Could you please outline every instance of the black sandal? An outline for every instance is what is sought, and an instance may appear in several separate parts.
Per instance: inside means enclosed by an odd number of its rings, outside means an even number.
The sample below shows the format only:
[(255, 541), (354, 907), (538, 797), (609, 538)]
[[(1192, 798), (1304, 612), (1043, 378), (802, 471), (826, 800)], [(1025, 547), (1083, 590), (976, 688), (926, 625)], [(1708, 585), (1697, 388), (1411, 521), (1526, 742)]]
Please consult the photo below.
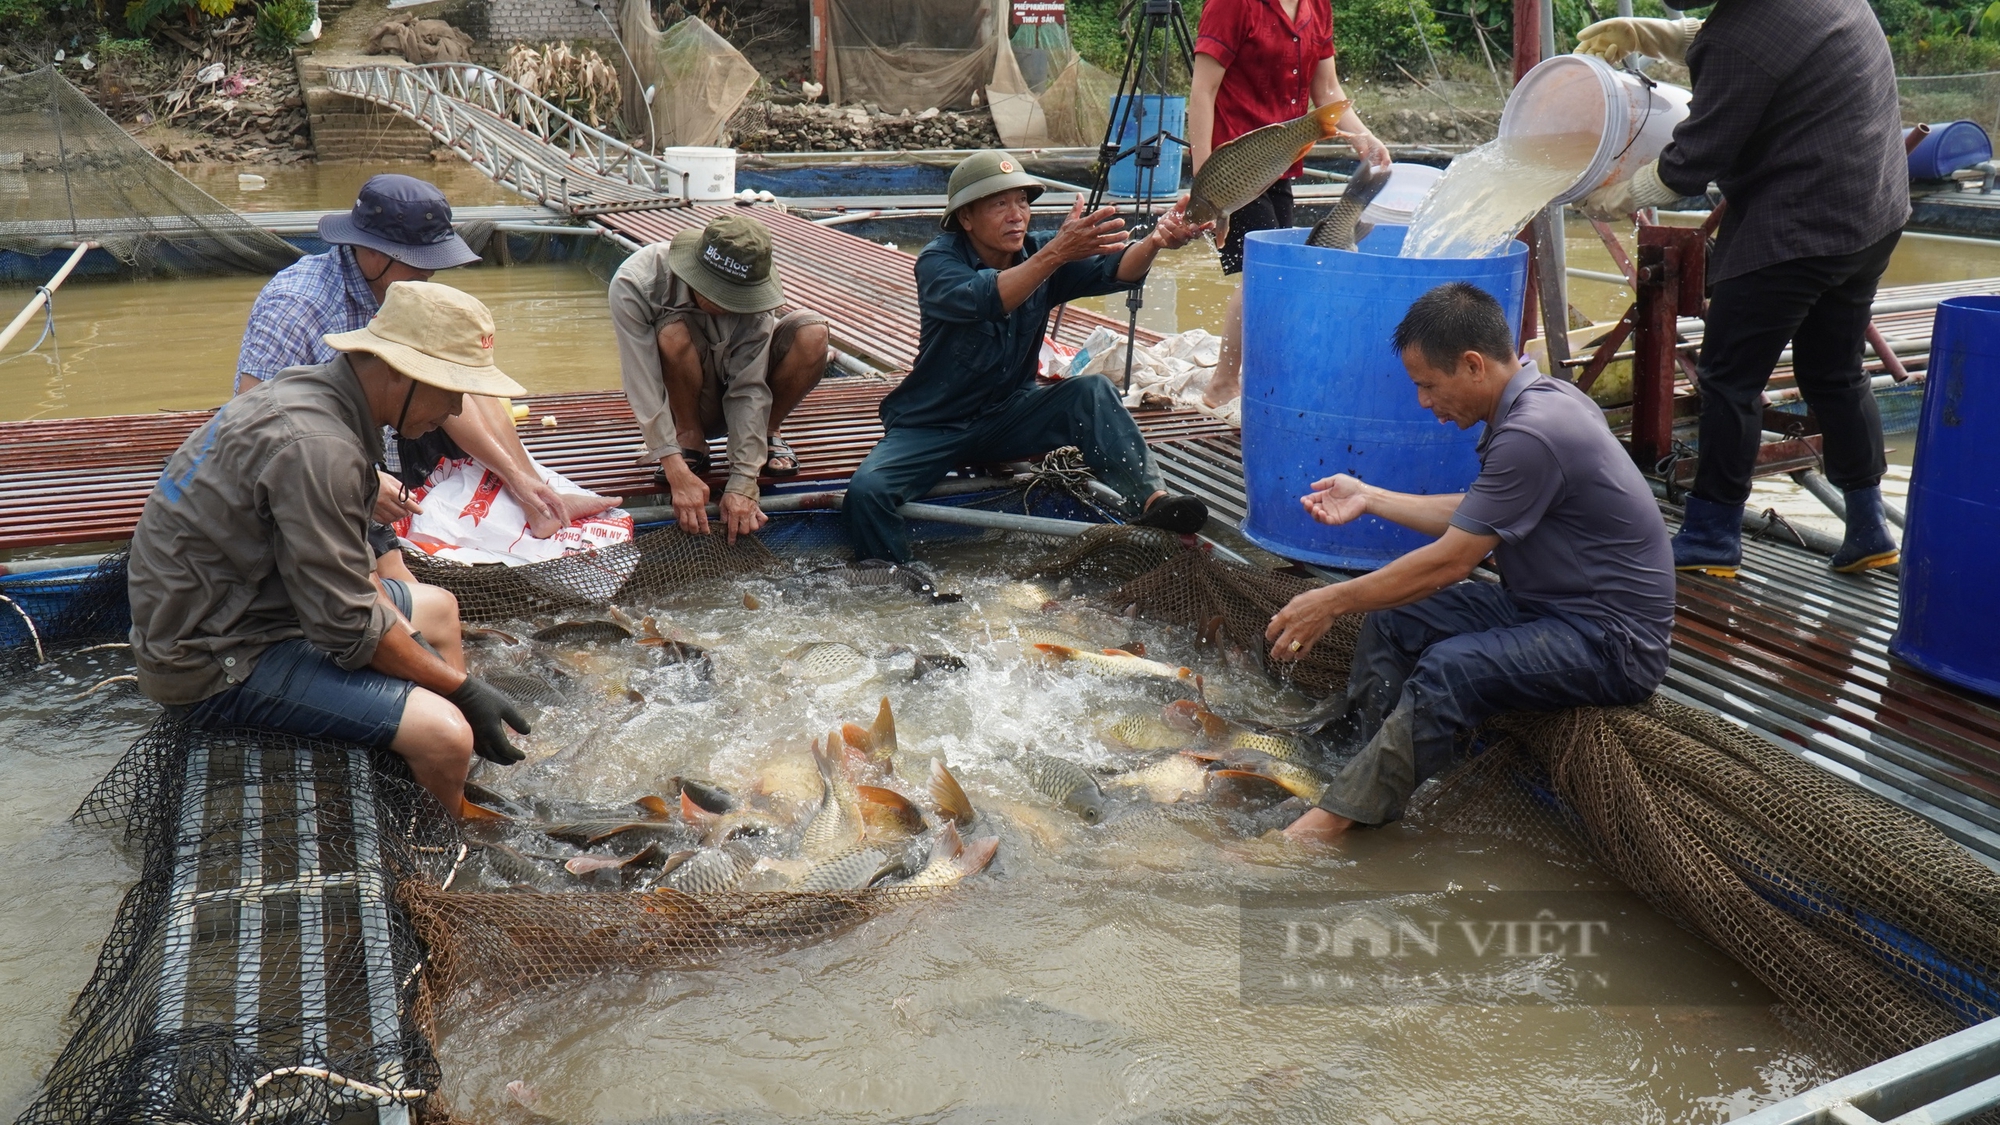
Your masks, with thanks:
[[(712, 460), (706, 446), (698, 450), (682, 449), (681, 454), (688, 469), (698, 478), (706, 479), (711, 472)], [(671, 484), (663, 467), (655, 471), (652, 482), (662, 491), (671, 491)]]
[[(801, 470), (799, 457), (781, 435), (773, 435), (768, 440), (767, 458), (763, 468), (764, 475), (774, 478), (790, 478), (798, 475)], [(781, 458), (791, 461), (789, 467), (773, 467), (772, 461)]]
[(1140, 526), (1152, 527), (1184, 535), (1197, 533), (1207, 523), (1208, 513), (1205, 503), (1198, 498), (1166, 492), (1159, 496), (1134, 523)]

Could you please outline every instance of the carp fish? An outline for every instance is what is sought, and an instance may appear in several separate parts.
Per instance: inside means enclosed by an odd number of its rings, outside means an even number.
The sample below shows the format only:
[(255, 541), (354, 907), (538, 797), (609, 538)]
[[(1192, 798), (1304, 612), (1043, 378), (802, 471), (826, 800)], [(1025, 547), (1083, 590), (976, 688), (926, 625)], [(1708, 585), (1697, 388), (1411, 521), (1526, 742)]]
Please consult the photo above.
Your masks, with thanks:
[(1118, 649), (1091, 651), (1056, 644), (1036, 643), (1032, 648), (1040, 659), (1052, 665), (1074, 663), (1099, 674), (1117, 677), (1144, 677), (1174, 680), (1190, 680), (1194, 674), (1186, 666), (1172, 666)]
[(541, 643), (558, 645), (612, 643), (630, 640), (633, 633), (612, 620), (581, 620), (559, 623), (540, 630), (531, 635), (532, 640)]
[(1337, 136), (1337, 123), (1351, 103), (1345, 100), (1322, 106), (1292, 121), (1264, 126), (1234, 138), (1211, 153), (1194, 178), (1184, 216), (1192, 224), (1221, 221), (1265, 192), (1317, 143)]
[(1363, 212), (1389, 183), (1391, 168), (1375, 165), (1363, 160), (1359, 168), (1346, 184), (1340, 199), (1330, 212), (1313, 227), (1307, 239), (1307, 245), (1315, 247), (1354, 250), (1360, 240), (1372, 230), (1372, 224), (1360, 223)]
[(999, 842), (998, 837), (988, 837), (965, 845), (954, 824), (947, 823), (944, 829), (933, 840), (930, 858), (922, 868), (903, 885), (911, 887), (941, 888), (950, 886), (987, 868), (996, 853)]
[(1030, 750), (1022, 753), (1016, 761), (1016, 765), (1034, 788), (1064, 806), (1088, 824), (1098, 824), (1106, 812), (1103, 793), (1091, 775), (1080, 766), (1068, 760)]

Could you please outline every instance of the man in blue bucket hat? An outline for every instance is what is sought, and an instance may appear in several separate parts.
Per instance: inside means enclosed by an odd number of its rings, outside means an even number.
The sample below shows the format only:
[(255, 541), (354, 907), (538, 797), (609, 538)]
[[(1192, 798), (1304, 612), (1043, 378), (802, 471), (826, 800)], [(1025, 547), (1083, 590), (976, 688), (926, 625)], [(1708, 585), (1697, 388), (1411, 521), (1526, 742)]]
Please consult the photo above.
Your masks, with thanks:
[[(1285, 830), (1292, 839), (1324, 841), (1357, 824), (1380, 824), (1398, 817), (1416, 786), (1445, 767), (1480, 723), (1501, 712), (1636, 704), (1649, 697), (1665, 675), (1676, 584), (1665, 527), (1647, 483), (1586, 394), (1516, 358), (1513, 331), (1497, 300), (1471, 284), (1454, 281), (1418, 298), (1395, 331), (1394, 342), (1424, 407), (1462, 430), (1484, 421), (1480, 474), (1464, 495), (1410, 495), (1371, 486), (1344, 474), (1319, 481), (1301, 502), (1318, 522), (1338, 526), (1371, 514), (1435, 538), (1369, 575), (1302, 593), (1274, 615), (1267, 632), (1275, 661), (1300, 660), (1342, 614), (1366, 613), (1345, 692), (1310, 722), (1361, 744), (1311, 808)], [(1498, 566), (1500, 582), (1464, 581), (1489, 554)]]
[[(304, 257), (272, 278), (253, 304), (237, 366), (236, 393), (252, 390), (287, 368), (328, 363), (337, 355), (323, 337), (364, 328), (379, 310), (389, 286), (399, 281), (425, 281), (436, 272), (481, 260), (453, 228), (451, 206), (436, 185), (407, 175), (379, 174), (365, 182), (350, 213), (322, 216), (317, 231), (330, 248), (325, 254)], [(558, 492), (544, 482), (519, 437), (510, 413), (497, 398), (469, 395), (463, 413), (446, 421), (441, 430), (410, 441), (385, 433), (384, 466), (371, 540), (387, 577), (411, 580), (387, 525), (416, 509), (405, 497), (445, 457), (469, 456), (496, 473), (530, 516), (530, 533), (547, 537), (576, 518), (614, 506), (619, 499)]]
[(949, 176), (944, 232), (923, 250), (914, 266), (921, 315), (919, 353), (910, 373), (885, 398), (879, 410), (886, 434), (854, 474), (843, 505), (857, 558), (911, 562), (902, 504), (922, 497), (955, 466), (1016, 460), (1075, 445), (1097, 477), (1124, 497), (1136, 522), (1181, 533), (1194, 533), (1206, 523), (1207, 510), (1199, 499), (1167, 493), (1142, 435), (1112, 382), (1098, 374), (1037, 385), (1038, 356), (1053, 307), (1070, 300), (1125, 290), (1142, 281), (1160, 249), (1180, 248), (1209, 227), (1189, 224), (1177, 209), (1165, 213), (1145, 238), (1133, 242), (1110, 207), (1086, 215), (1079, 196), (1058, 231), (1029, 234), (1030, 204), (1044, 189), (1008, 152), (987, 149), (964, 158)]
[(1686, 63), (1693, 91), (1689, 113), (1657, 160), (1626, 180), (1599, 189), (1580, 203), (1586, 214), (1609, 222), (1719, 186), (1727, 205), (1707, 271), (1711, 295), (1697, 371), (1701, 405), (1698, 466), (1674, 549), (1676, 568), (1734, 577), (1741, 555), (1741, 522), (1765, 426), (1764, 391), (1783, 349), (1793, 346), (1793, 376), (1823, 435), (1826, 476), (1845, 493), (1845, 538), (1830, 562), (1835, 571), (1855, 572), (1896, 563), (1900, 549), (1886, 522), (1879, 484), (1886, 468), (1879, 411), (1861, 359), (1876, 290), (1911, 211), (1895, 67), (1881, 27), (1865, 0), (1721, 0), (1706, 21), (1615, 17), (1581, 30), (1577, 51), (1619, 61), (1634, 53)]

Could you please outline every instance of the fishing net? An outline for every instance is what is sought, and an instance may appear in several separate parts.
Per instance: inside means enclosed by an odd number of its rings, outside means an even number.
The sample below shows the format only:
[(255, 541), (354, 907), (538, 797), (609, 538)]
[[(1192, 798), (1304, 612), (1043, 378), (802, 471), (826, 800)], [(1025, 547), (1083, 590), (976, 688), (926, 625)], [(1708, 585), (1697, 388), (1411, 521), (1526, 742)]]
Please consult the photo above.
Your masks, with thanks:
[[(717, 144), (727, 123), (759, 80), (758, 70), (725, 39), (697, 17), (684, 18), (662, 33), (654, 22), (648, 3), (621, 6), (622, 36), (633, 56), (634, 74), (620, 76), (627, 127), (646, 136), (653, 151), (672, 146), (704, 146)], [(644, 92), (650, 88), (654, 92), (649, 106)]]
[[(1806, 1020), (1829, 1047), (1863, 1062), (1886, 1058), (2000, 1014), (2000, 876), (1921, 819), (1713, 715), (1657, 696), (1642, 706), (1503, 715), (1478, 732), (1483, 752), (1419, 792), (1406, 814), (1413, 823), (1522, 840), (1558, 853), (1586, 852), (1660, 909), (1741, 962)], [(1193, 629), (1261, 655), (1268, 620), (1292, 597), (1319, 583), (1235, 564), (1183, 547), (1176, 536), (1144, 528), (1104, 526), (1029, 567), (1028, 574), (1117, 582), (1100, 600), (1106, 607)], [(1362, 616), (1342, 617), (1303, 662), (1271, 668), (1316, 697), (1343, 692)]]
[(826, 62), (827, 99), (831, 104), (871, 103), (890, 113), (917, 112), (930, 108), (957, 109), (973, 107), (976, 95), (993, 79), (997, 47), (1002, 40), (1006, 5), (992, 0), (828, 0), (828, 48)]
[(250, 223), (154, 157), (51, 66), (25, 74), (0, 76), (0, 249), (31, 255), (47, 255), (85, 241), (95, 242), (137, 272), (156, 276), (236, 272), (270, 275), (295, 261), (301, 252), (274, 235)]
[(44, 664), (54, 657), (88, 648), (125, 642), (131, 622), (126, 582), (126, 554), (121, 551), (106, 556), (92, 566), (9, 579), (0, 595), (0, 667), (13, 671)]

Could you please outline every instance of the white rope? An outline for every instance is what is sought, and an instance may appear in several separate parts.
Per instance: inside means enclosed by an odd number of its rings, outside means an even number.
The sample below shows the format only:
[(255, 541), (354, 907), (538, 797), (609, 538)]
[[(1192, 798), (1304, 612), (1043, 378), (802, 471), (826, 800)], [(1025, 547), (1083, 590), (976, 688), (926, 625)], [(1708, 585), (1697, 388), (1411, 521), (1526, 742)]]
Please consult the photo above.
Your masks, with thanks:
[(239, 1098), (233, 1120), (239, 1122), (246, 1120), (257, 1095), (263, 1087), (280, 1078), (298, 1076), (316, 1078), (335, 1086), (349, 1088), (383, 1103), (413, 1102), (428, 1096), (428, 1091), (421, 1089), (400, 1090), (376, 1085), (352, 1079), (321, 1067), (296, 1066), (276, 1069), (258, 1078)]
[(27, 612), (12, 599), (4, 595), (0, 595), (0, 601), (13, 609), (22, 619), (28, 628), (35, 647), (38, 665), (47, 663), (46, 655), (37, 629), (33, 620)]

